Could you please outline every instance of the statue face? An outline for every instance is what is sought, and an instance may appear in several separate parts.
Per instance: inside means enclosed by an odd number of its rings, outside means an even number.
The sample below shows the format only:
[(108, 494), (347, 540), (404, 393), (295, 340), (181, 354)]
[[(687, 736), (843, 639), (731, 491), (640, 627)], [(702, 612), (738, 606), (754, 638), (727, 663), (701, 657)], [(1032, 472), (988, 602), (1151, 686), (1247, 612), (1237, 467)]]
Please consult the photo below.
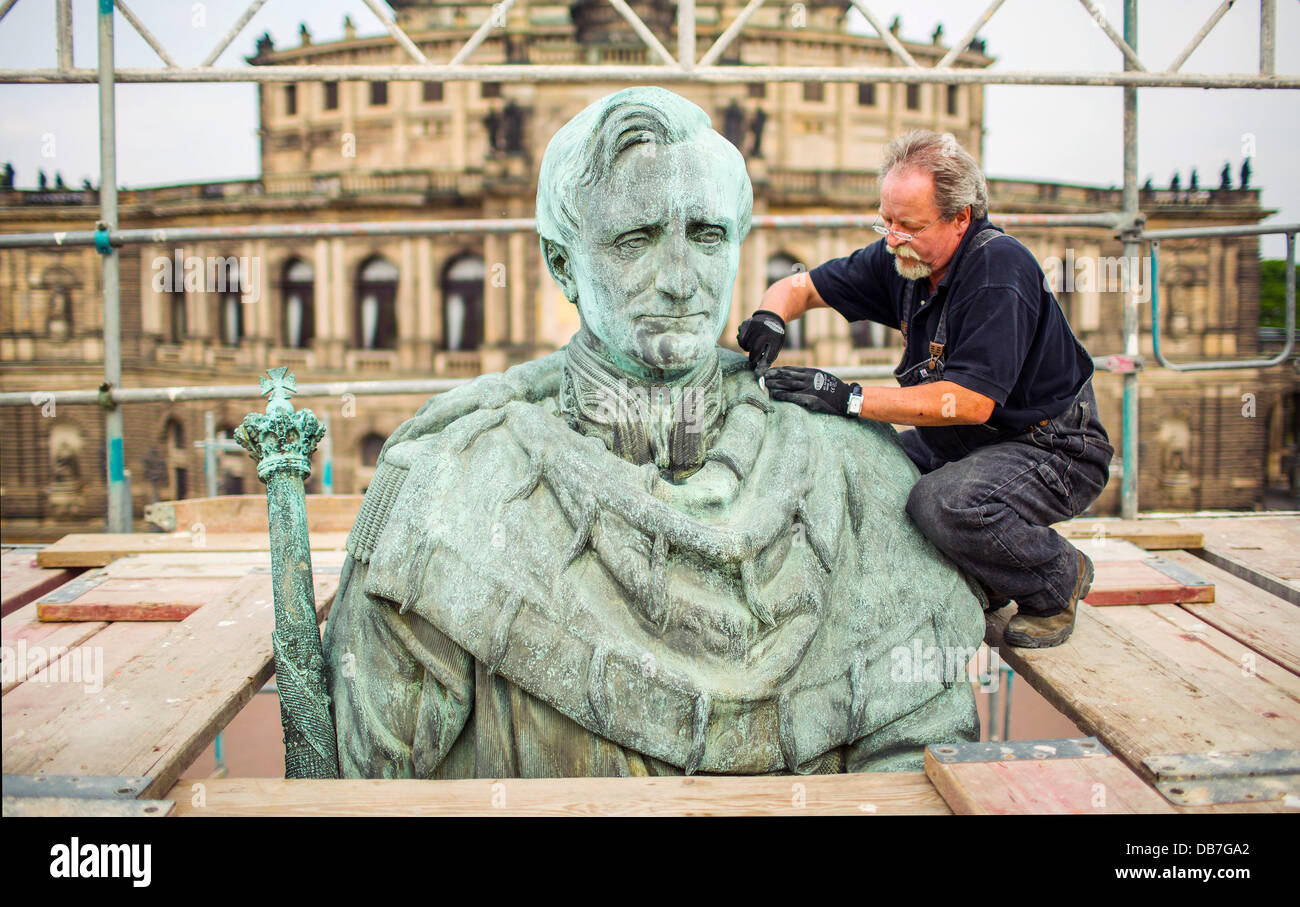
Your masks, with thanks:
[(584, 328), (600, 342), (615, 366), (641, 377), (669, 376), (694, 368), (712, 352), (726, 322), (738, 264), (739, 246), (736, 199), (728, 163), (706, 139), (666, 146), (638, 145), (621, 155), (607, 179), (595, 187), (583, 205), (581, 239), (571, 251), (570, 274), (575, 284)]

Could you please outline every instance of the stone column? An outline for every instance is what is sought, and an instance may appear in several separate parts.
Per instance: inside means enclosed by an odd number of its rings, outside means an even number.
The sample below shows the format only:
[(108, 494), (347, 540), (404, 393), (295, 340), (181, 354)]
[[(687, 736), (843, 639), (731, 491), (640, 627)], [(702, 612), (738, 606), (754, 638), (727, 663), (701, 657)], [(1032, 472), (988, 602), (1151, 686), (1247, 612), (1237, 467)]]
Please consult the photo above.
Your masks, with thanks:
[(405, 371), (413, 370), (416, 366), (418, 336), (416, 266), (414, 242), (411, 237), (403, 237), (399, 245), (399, 275), (396, 304), (397, 325), (398, 367)]

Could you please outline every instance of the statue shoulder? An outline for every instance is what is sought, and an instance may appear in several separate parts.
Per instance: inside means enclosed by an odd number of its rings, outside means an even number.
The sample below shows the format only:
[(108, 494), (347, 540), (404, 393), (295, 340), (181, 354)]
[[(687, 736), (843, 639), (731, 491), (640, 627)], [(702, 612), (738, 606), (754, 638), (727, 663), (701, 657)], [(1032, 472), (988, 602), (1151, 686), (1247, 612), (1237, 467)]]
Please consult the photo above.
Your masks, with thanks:
[(367, 563), (415, 462), (443, 431), (458, 421), (480, 411), (499, 409), (515, 401), (535, 403), (558, 394), (565, 354), (562, 350), (514, 367), (505, 372), (482, 375), (430, 399), (389, 437), (383, 448), (346, 546), (349, 553), (360, 563)]

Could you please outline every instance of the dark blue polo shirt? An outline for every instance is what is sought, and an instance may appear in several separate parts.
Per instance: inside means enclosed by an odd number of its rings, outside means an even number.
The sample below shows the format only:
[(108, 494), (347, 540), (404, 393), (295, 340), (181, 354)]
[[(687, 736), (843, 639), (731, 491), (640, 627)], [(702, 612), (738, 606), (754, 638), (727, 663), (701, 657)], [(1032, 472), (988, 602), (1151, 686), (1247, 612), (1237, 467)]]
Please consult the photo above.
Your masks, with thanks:
[[(1092, 358), (1074, 336), (1031, 251), (1005, 233), (966, 256), (971, 240), (991, 223), (984, 219), (972, 222), (932, 297), (928, 277), (917, 281), (904, 368), (910, 368), (928, 357), (929, 342), (934, 339), (944, 299), (948, 306), (943, 378), (993, 399), (996, 405), (987, 425), (1005, 432), (1015, 432), (1039, 421), (1061, 415), (1093, 373)], [(849, 255), (823, 263), (808, 273), (824, 301), (850, 321), (870, 320), (895, 328), (900, 327), (905, 288), (910, 281), (898, 275), (883, 238)]]

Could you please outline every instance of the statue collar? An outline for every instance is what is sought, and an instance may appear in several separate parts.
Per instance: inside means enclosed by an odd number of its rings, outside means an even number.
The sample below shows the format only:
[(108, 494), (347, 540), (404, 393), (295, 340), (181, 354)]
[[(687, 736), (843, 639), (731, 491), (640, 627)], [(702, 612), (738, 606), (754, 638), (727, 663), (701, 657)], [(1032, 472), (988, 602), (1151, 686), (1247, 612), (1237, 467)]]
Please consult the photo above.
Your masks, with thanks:
[(599, 438), (614, 455), (635, 464), (652, 463), (671, 480), (679, 481), (699, 469), (720, 433), (725, 410), (720, 369), (716, 349), (696, 369), (682, 379), (668, 386), (650, 386), (630, 378), (590, 348), (579, 332), (565, 348), (565, 362), (559, 398), (560, 409), (572, 429), (584, 435)]

